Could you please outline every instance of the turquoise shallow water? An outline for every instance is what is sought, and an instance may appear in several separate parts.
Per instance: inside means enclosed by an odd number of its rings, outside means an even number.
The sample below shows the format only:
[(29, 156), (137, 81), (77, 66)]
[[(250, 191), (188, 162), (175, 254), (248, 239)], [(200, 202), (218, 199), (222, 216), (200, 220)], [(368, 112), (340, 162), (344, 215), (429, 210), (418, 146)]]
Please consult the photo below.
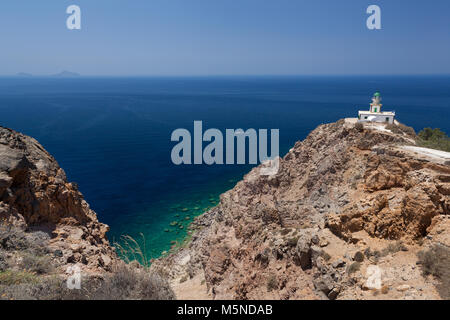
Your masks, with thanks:
[[(170, 140), (171, 132), (178, 128), (186, 128), (192, 131), (194, 120), (202, 120), (204, 128), (232, 128), (280, 128), (280, 148), (282, 155), (319, 124), (334, 121), (346, 117), (355, 117), (359, 109), (367, 109), (372, 94), (379, 90), (383, 94), (385, 110), (396, 110), (399, 120), (419, 130), (426, 126), (439, 127), (450, 133), (450, 77), (252, 77), (178, 78), (111, 78), (41, 79), (0, 78), (0, 125), (15, 129), (38, 139), (66, 171), (69, 180), (77, 182), (86, 199), (98, 214), (100, 220), (111, 226), (109, 237), (114, 241), (126, 233), (139, 240), (141, 232), (145, 237), (148, 257), (157, 257), (176, 241), (180, 241), (186, 236), (186, 227), (192, 218), (217, 203), (220, 193), (230, 189), (252, 166), (174, 166), (170, 160), (170, 151), (174, 144)], [(170, 226), (175, 221), (180, 224)]]

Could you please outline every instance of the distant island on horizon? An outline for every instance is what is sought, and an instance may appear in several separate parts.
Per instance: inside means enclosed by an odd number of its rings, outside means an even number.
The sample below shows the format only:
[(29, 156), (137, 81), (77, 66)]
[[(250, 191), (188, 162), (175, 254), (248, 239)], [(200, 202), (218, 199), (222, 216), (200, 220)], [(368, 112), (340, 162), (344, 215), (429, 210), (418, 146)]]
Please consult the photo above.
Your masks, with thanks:
[(21, 77), (33, 77), (33, 75), (29, 73), (21, 72), (20, 72), (16, 74), (16, 76)]
[[(49, 77), (68, 78), (78, 77), (82, 76), (78, 73), (65, 70), (62, 71), (56, 74), (48, 75), (39, 75), (39, 77)], [(29, 78), (32, 77), (36, 76), (30, 73), (22, 72), (20, 72), (15, 75), (18, 77), (27, 77)]]
[(64, 71), (61, 72), (56, 74), (52, 75), (52, 77), (77, 77), (81, 76), (81, 75), (77, 73), (64, 70)]

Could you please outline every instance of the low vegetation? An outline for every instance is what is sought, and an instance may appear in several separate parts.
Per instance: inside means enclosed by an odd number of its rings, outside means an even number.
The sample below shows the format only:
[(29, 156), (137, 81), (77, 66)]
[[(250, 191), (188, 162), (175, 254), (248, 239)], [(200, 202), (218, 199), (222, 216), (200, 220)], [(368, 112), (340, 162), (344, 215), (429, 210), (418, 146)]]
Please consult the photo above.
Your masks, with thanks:
[(346, 271), (349, 275), (354, 273), (360, 270), (361, 265), (362, 264), (358, 262), (354, 262), (348, 266)]
[(408, 249), (404, 243), (400, 240), (399, 240), (392, 243), (391, 243), (380, 251), (378, 250), (373, 250), (373, 252), (371, 248), (366, 248), (364, 252), (364, 256), (374, 263), (378, 263), (379, 259), (383, 257), (394, 254), (401, 251), (408, 251)]
[(267, 289), (270, 293), (270, 291), (278, 289), (278, 282), (277, 278), (275, 274), (270, 274), (267, 280)]
[(426, 128), (420, 131), (416, 140), (418, 146), (440, 150), (450, 152), (450, 139), (446, 133), (437, 128), (434, 129), (430, 128)]
[(381, 250), (380, 255), (382, 257), (388, 256), (390, 254), (394, 254), (401, 251), (408, 251), (408, 249), (405, 245), (401, 240), (391, 243), (388, 246)]
[(8, 286), (12, 285), (16, 285), (26, 283), (37, 283), (38, 281), (36, 275), (30, 272), (25, 271), (21, 271), (5, 270), (7, 271), (0, 272), (0, 286), (4, 285)]
[(140, 264), (145, 267), (150, 267), (150, 260), (147, 255), (146, 244), (145, 236), (141, 232), (140, 235), (142, 239), (142, 244), (140, 243), (132, 237), (128, 235), (122, 235), (120, 243), (118, 242), (114, 243), (115, 247), (117, 248), (117, 252), (120, 258), (129, 263), (136, 261)]
[(414, 138), (416, 137), (416, 133), (414, 129), (413, 128), (400, 123), (396, 124), (390, 124), (386, 125), (386, 129), (387, 129), (396, 134), (404, 134), (412, 138)]
[(64, 275), (57, 271), (58, 263), (53, 252), (46, 249), (45, 241), (49, 239), (46, 234), (39, 232), (29, 233), (16, 228), (10, 228), (0, 227), (0, 300), (149, 300), (170, 300), (176, 298), (167, 280), (157, 273), (148, 271), (149, 262), (145, 254), (145, 239), (142, 249), (139, 243), (130, 237), (125, 237), (122, 246), (123, 254), (127, 256), (130, 264), (123, 262), (115, 265), (112, 272), (94, 276), (83, 275), (80, 289), (68, 290)]
[(147, 272), (143, 269), (140, 270), (124, 264), (115, 269), (112, 273), (106, 275), (102, 278), (91, 277), (83, 279), (81, 283), (82, 285), (80, 290), (71, 290), (67, 288), (65, 280), (61, 277), (55, 276), (37, 277), (31, 273), (7, 271), (9, 272), (0, 273), (0, 299), (15, 300), (127, 300), (174, 300), (175, 296), (167, 281), (157, 274)]
[(354, 261), (359, 262), (360, 262), (360, 263), (364, 261), (364, 255), (361, 251), (357, 251), (354, 256)]
[(22, 259), (20, 263), (21, 268), (26, 271), (38, 274), (46, 274), (51, 272), (53, 268), (51, 261), (51, 258), (47, 255), (38, 254), (34, 251), (29, 250), (22, 253)]
[[(388, 124), (384, 127), (393, 133), (408, 136), (416, 141), (417, 146), (434, 149), (450, 152), (450, 139), (445, 132), (438, 128), (431, 128), (427, 127), (422, 130), (417, 134), (413, 128), (400, 123), (394, 124)], [(355, 128), (359, 131), (363, 131), (364, 127), (362, 123), (356, 123)]]
[(445, 246), (437, 244), (430, 248), (426, 250), (419, 252), (418, 256), (419, 260), (418, 262), (420, 265), (424, 276), (433, 276), (438, 282), (437, 289), (440, 295), (443, 299), (450, 300), (450, 249)]
[(101, 282), (100, 286), (91, 292), (90, 298), (96, 300), (171, 300), (175, 299), (175, 296), (167, 281), (164, 278), (157, 274), (148, 272), (147, 270), (134, 268), (124, 264), (122, 264), (115, 269), (113, 273), (109, 275)]

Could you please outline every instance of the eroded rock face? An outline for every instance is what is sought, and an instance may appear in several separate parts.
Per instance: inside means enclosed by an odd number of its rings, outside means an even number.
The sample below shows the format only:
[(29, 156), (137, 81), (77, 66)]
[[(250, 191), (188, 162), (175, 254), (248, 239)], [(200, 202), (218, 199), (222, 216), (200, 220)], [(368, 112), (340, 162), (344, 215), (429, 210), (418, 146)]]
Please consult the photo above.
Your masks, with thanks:
[(65, 174), (56, 161), (35, 139), (6, 128), (0, 127), (0, 224), (17, 226), (24, 230), (41, 230), (50, 234), (49, 247), (56, 252), (62, 265), (76, 263), (88, 269), (108, 269), (116, 256), (106, 237), (108, 226), (99, 222), (94, 211), (92, 211), (75, 184), (67, 182)]
[[(356, 286), (359, 280), (347, 272), (343, 266), (353, 264), (353, 254), (346, 257), (342, 250), (363, 250), (362, 234), (375, 241), (392, 241), (400, 239), (414, 241), (425, 236), (435, 217), (449, 215), (449, 195), (450, 167), (445, 164), (417, 158), (412, 154), (402, 150), (397, 146), (411, 143), (410, 137), (381, 130), (355, 128), (342, 120), (336, 123), (318, 126), (303, 142), (298, 142), (281, 161), (278, 175), (270, 177), (259, 175), (260, 167), (254, 169), (231, 190), (221, 196), (220, 205), (197, 219), (192, 226), (197, 230), (190, 247), (186, 249), (193, 258), (190, 263), (192, 268), (204, 273), (207, 286), (215, 298), (248, 299), (315, 299), (320, 298), (337, 299), (346, 287)], [(174, 279), (184, 272), (178, 268), (171, 269), (176, 262), (176, 255), (156, 262), (154, 267), (166, 269)], [(333, 256), (333, 251), (340, 252), (338, 256)], [(277, 283), (276, 291), (270, 288)], [(352, 268), (358, 269), (359, 265), (355, 264)]]

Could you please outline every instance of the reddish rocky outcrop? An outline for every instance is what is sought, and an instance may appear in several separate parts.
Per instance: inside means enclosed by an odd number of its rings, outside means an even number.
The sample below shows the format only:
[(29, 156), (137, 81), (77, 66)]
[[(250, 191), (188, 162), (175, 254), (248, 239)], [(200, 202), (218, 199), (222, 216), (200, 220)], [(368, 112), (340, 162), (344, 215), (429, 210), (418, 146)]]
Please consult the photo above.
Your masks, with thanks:
[(108, 226), (99, 222), (94, 211), (89, 206), (77, 188), (76, 184), (68, 182), (64, 172), (53, 157), (34, 139), (9, 129), (0, 127), (0, 225), (14, 226), (27, 231), (38, 230), (43, 231), (49, 234), (48, 246), (55, 254), (61, 265), (78, 263), (87, 270), (108, 270), (116, 258), (116, 254), (106, 238)]
[[(357, 262), (352, 268), (366, 268), (364, 257), (399, 240), (410, 245), (408, 258), (398, 258), (398, 263), (408, 263), (418, 249), (417, 241), (425, 239), (433, 221), (443, 224), (437, 217), (448, 217), (450, 210), (450, 166), (444, 160), (420, 157), (401, 146), (415, 143), (407, 133), (393, 133), (384, 128), (359, 126), (349, 121), (342, 120), (335, 123), (318, 126), (303, 142), (298, 142), (281, 160), (278, 174), (268, 177), (259, 175), (260, 167), (255, 168), (231, 190), (223, 194), (219, 205), (195, 220), (192, 226), (194, 232), (190, 246), (154, 263), (153, 268), (165, 270), (175, 282), (187, 273), (194, 280), (200, 273), (212, 298), (251, 299), (270, 299), (365, 298), (363, 271), (354, 272), (348, 267)], [(386, 254), (378, 263), (383, 264), (384, 259), (391, 259), (386, 274), (398, 274), (397, 265), (390, 255), (403, 255), (402, 251), (385, 250)], [(426, 291), (427, 298), (437, 298), (432, 288), (416, 294), (419, 298)], [(400, 291), (393, 290), (387, 298), (399, 298)], [(426, 283), (413, 267), (414, 278)]]

